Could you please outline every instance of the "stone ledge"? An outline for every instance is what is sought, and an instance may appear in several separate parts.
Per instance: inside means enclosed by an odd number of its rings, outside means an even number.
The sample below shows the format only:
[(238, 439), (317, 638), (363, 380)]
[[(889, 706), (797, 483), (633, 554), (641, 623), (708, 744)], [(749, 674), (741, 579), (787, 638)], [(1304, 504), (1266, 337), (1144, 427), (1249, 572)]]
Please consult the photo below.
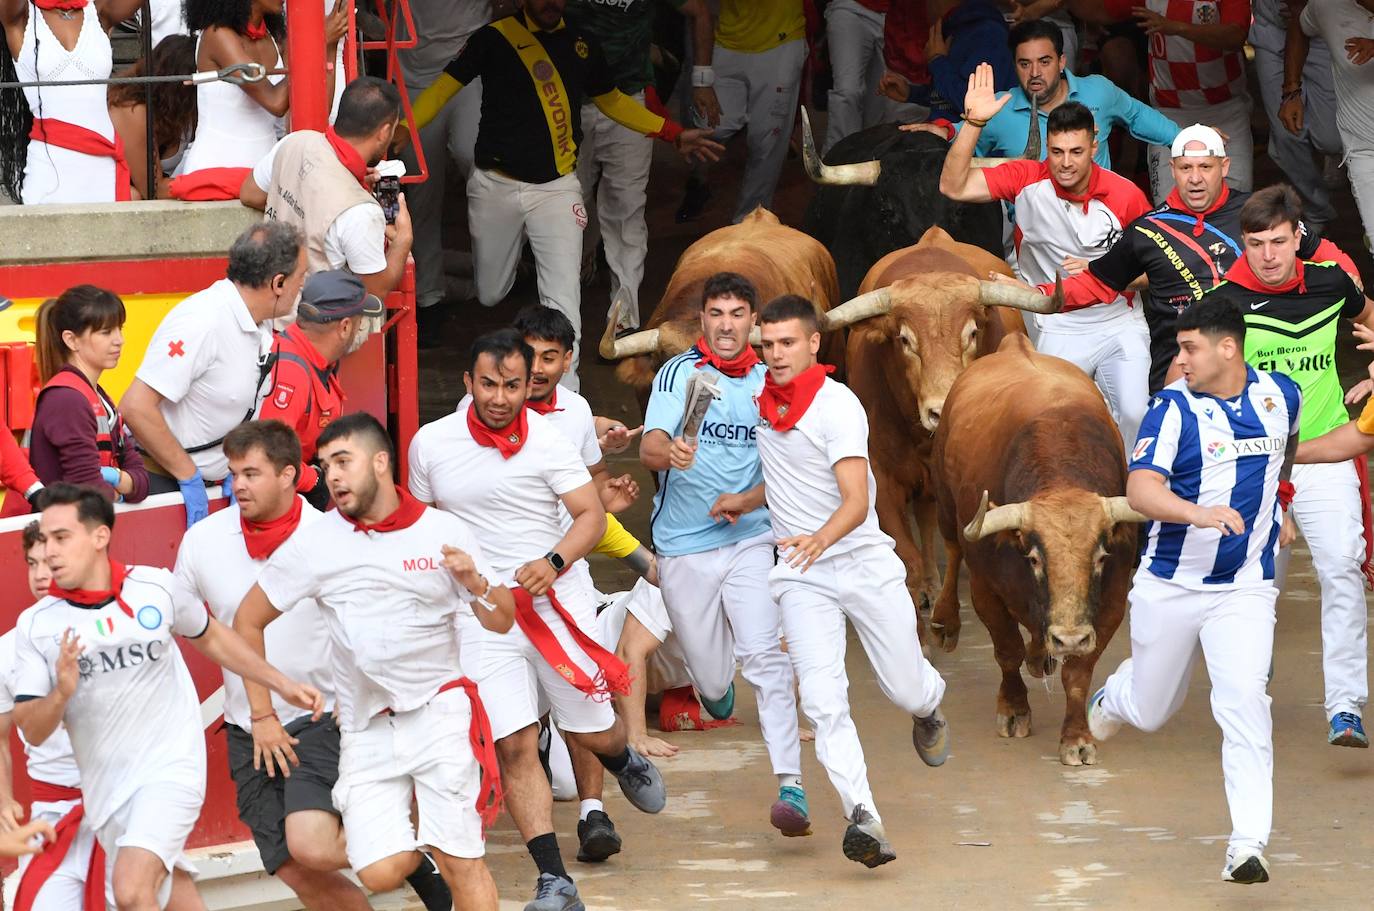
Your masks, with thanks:
[(249, 225), (263, 218), (262, 213), (236, 202), (185, 202), (169, 200), (74, 205), (0, 206), (0, 236), (6, 239), (0, 246), (0, 266), (98, 260), (135, 260), (225, 255), (233, 240)]

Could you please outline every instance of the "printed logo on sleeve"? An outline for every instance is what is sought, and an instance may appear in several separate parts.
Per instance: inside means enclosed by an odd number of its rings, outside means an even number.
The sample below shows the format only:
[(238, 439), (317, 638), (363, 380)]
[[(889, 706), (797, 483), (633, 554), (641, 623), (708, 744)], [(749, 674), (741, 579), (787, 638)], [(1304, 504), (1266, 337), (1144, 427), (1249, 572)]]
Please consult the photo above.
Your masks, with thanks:
[(1145, 457), (1155, 441), (1155, 437), (1142, 437), (1137, 441), (1132, 453), (1132, 461), (1137, 461)]

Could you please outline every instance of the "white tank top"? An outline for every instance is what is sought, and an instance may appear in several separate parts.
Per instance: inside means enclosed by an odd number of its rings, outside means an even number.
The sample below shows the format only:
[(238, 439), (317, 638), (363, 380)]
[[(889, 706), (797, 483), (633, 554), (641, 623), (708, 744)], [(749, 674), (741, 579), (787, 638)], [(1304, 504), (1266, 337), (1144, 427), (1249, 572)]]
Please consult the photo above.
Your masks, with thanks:
[[(19, 81), (60, 81), (109, 78), (112, 71), (112, 48), (93, 3), (82, 8), (82, 24), (75, 47), (69, 52), (54, 35), (37, 6), (31, 6), (16, 67)], [(114, 159), (66, 150), (36, 140), (29, 143), (22, 199), (25, 204), (110, 202), (115, 200)], [(105, 85), (25, 87), (26, 98), (35, 118), (51, 118), (83, 127), (113, 141), (115, 134), (108, 110)]]
[[(283, 121), (257, 103), (239, 85), (227, 82), (210, 82), (197, 86), (198, 115), (196, 135), (181, 164), (183, 174), (216, 167), (252, 167), (270, 151), (284, 131)], [(275, 85), (286, 77), (278, 75), (267, 77)], [(274, 69), (283, 68), (279, 49)]]

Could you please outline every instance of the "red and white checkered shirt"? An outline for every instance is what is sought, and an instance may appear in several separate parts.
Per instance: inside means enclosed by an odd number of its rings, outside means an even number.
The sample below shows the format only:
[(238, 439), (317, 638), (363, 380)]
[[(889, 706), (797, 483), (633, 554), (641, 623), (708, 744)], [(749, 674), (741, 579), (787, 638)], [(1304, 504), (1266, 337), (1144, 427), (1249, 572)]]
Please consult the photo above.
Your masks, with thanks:
[[(1185, 37), (1156, 34), (1149, 37), (1151, 100), (1157, 108), (1198, 108), (1220, 103), (1245, 94), (1245, 73), (1243, 51), (1223, 51), (1197, 43)], [(1249, 0), (1143, 0), (1144, 7), (1171, 20), (1199, 25), (1236, 24), (1249, 28), (1251, 17)], [(1141, 5), (1138, 0), (1107, 0), (1107, 10), (1123, 19), (1131, 19), (1130, 6)]]

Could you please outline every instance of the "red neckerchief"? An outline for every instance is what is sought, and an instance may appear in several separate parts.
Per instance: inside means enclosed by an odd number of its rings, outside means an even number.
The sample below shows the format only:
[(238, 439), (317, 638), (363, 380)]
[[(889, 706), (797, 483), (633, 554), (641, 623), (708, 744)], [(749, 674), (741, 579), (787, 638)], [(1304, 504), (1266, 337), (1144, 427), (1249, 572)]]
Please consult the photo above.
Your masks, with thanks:
[[(556, 396), (557, 398), (557, 386), (545, 402), (527, 398), (525, 406), (537, 414), (546, 415), (553, 412), (563, 411), (563, 409), (557, 407)], [(473, 409), (469, 408), (469, 414), (471, 415)]]
[(43, 10), (74, 10), (81, 9), (88, 5), (89, 0), (33, 0), (35, 6)]
[(256, 26), (250, 23), (245, 26), (244, 35), (251, 40), (261, 40), (268, 37), (268, 29), (265, 20), (260, 20)]
[(613, 694), (629, 694), (630, 677), (627, 665), (578, 627), (574, 619), (558, 601), (552, 587), (546, 593), (549, 603), (575, 641), (598, 668), (595, 678), (590, 676), (569, 658), (561, 643), (534, 607), (533, 597), (525, 588), (518, 586), (511, 589), (515, 602), (515, 621), (546, 662), (577, 689), (596, 701), (603, 701)]
[(400, 502), (396, 510), (376, 524), (369, 524), (340, 512), (347, 522), (353, 525), (356, 532), (367, 532), (372, 531), (384, 533), (405, 529), (415, 524), (422, 516), (426, 507), (412, 496), (406, 489), (398, 485), (395, 489)]
[(800, 373), (790, 383), (779, 385), (774, 381), (771, 372), (766, 376), (764, 387), (756, 399), (761, 415), (775, 431), (786, 431), (792, 429), (808, 409), (822, 385), (827, 374), (834, 372), (835, 367), (818, 363)]
[[(58, 869), (74, 845), (84, 817), (84, 803), (79, 803), (54, 825), (55, 840), (46, 846), (42, 852), (32, 858), (21, 878), (14, 901), (15, 911), (31, 911), (43, 886)], [(105, 911), (105, 853), (97, 842), (93, 847), (89, 861), (81, 911)]]
[(1301, 259), (1297, 259), (1294, 277), (1280, 286), (1273, 286), (1263, 283), (1253, 272), (1246, 257), (1242, 254), (1237, 259), (1225, 276), (1225, 280), (1239, 285), (1253, 292), (1265, 294), (1280, 294), (1298, 290), (1305, 293), (1304, 263)]
[(1177, 187), (1171, 191), (1166, 200), (1166, 205), (1184, 214), (1193, 215), (1197, 218), (1192, 232), (1193, 236), (1200, 236), (1204, 230), (1204, 223), (1206, 216), (1218, 211), (1229, 200), (1229, 186), (1223, 182), (1221, 193), (1211, 206), (1201, 212), (1196, 212), (1192, 210), (1185, 204)]
[(333, 127), (326, 127), (325, 136), (335, 153), (338, 159), (363, 187), (367, 189), (366, 180), (367, 164), (354, 147), (336, 133)]
[(241, 527), (243, 532), (245, 544), (250, 558), (257, 560), (265, 559), (272, 555), (279, 546), (286, 541), (299, 525), (302, 513), (302, 499), (294, 496), (292, 507), (280, 517), (260, 523), (250, 521), (240, 512)]
[(65, 589), (60, 587), (55, 580), (50, 583), (49, 594), (67, 601), (73, 604), (88, 607), (100, 606), (112, 600), (116, 601), (124, 612), (132, 618), (134, 613), (121, 598), (122, 587), (129, 570), (124, 564), (114, 562), (108, 558), (111, 577), (110, 588), (106, 590)]
[(477, 684), (466, 676), (443, 684), (437, 692), (442, 693), (461, 687), (468, 696), (471, 708), (469, 731), (470, 745), (478, 762), (481, 773), (476, 806), (482, 825), (483, 839), (486, 830), (496, 819), (502, 807), (504, 796), (495, 744), (488, 716), (480, 697)]
[[(1073, 195), (1062, 187), (1050, 175), (1050, 181), (1058, 197), (1074, 203), (1081, 203), (1084, 214), (1088, 212), (1091, 201), (1096, 198), (1104, 198), (1109, 194), (1101, 179), (1101, 168), (1094, 162), (1091, 166), (1089, 181), (1084, 193), (1080, 196)], [(1048, 174), (1048, 166), (1046, 162), (1046, 171)]]
[(746, 376), (755, 365), (759, 363), (759, 359), (752, 346), (746, 342), (742, 351), (732, 359), (726, 360), (719, 357), (707, 344), (704, 336), (700, 336), (694, 347), (703, 355), (695, 364), (698, 369), (707, 363), (725, 375), (737, 379)]
[(496, 448), (504, 459), (509, 459), (520, 451), (528, 436), (528, 423), (525, 409), (521, 408), (513, 421), (504, 428), (497, 430), (488, 427), (479, 419), (475, 402), (467, 410), (467, 426), (475, 442), (482, 446)]

